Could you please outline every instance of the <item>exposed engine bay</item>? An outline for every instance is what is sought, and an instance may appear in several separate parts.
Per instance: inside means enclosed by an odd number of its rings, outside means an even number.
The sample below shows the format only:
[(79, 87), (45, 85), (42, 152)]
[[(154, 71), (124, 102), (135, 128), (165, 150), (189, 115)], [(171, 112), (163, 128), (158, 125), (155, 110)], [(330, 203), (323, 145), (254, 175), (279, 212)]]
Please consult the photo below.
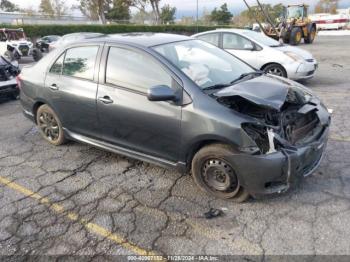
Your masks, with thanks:
[(19, 73), (20, 71), (18, 67), (18, 65), (12, 63), (5, 58), (1, 56), (0, 57), (0, 95), (10, 95), (14, 97), (15, 98), (17, 97), (19, 93), (19, 89), (17, 88), (17, 84), (16, 77)]
[(325, 113), (323, 118), (321, 110), (327, 111), (318, 99), (298, 88), (286, 88), (286, 94), (279, 93), (270, 99), (266, 99), (265, 104), (258, 93), (255, 100), (254, 93), (249, 92), (250, 86), (243, 87), (237, 87), (237, 94), (232, 93), (229, 97), (228, 93), (216, 93), (215, 95), (218, 102), (240, 113), (255, 119), (257, 121), (244, 123), (242, 125), (243, 130), (254, 140), (259, 149), (250, 153), (261, 154), (273, 153), (281, 148), (287, 148), (292, 149), (296, 147), (304, 145), (317, 139), (322, 133), (325, 126), (329, 124), (329, 118)]
[(5, 58), (1, 56), (0, 57), (0, 81), (6, 81), (10, 80), (14, 78), (19, 74), (19, 67), (13, 64)]

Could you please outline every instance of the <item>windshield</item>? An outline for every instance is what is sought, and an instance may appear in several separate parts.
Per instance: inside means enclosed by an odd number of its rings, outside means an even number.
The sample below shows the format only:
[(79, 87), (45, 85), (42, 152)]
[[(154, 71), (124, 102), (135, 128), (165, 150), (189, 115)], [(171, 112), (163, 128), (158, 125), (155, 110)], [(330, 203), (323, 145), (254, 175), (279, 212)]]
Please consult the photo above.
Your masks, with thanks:
[(289, 8), (288, 6), (287, 13), (287, 18), (295, 18), (297, 19), (302, 17), (303, 15), (303, 7), (299, 6), (290, 6)]
[(219, 85), (226, 85), (238, 78), (243, 74), (244, 74), (254, 71), (254, 69), (240, 60), (228, 53), (212, 45), (200, 40), (189, 40), (191, 41), (186, 41), (171, 43), (153, 47), (154, 51), (155, 50), (166, 58), (181, 70), (201, 88), (205, 89), (212, 86)]
[(262, 33), (259, 33), (254, 31), (246, 30), (248, 31), (243, 31), (242, 34), (249, 37), (250, 38), (261, 44), (272, 47), (279, 46), (281, 45), (280, 42), (277, 41), (269, 37)]

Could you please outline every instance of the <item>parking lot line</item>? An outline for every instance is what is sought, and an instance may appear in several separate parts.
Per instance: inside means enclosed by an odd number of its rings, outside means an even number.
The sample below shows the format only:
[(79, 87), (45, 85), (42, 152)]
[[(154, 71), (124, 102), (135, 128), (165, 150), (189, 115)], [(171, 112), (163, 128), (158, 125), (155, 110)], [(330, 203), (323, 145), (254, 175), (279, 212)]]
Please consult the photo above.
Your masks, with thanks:
[(346, 138), (339, 136), (335, 135), (331, 135), (330, 138), (331, 140), (343, 142), (350, 142), (350, 137), (344, 137)]
[(63, 206), (58, 204), (52, 203), (49, 199), (38, 194), (6, 178), (0, 176), (0, 184), (12, 189), (26, 196), (36, 200), (40, 203), (46, 205), (51, 209), (57, 213), (64, 214), (67, 219), (77, 222), (84, 226), (87, 230), (103, 237), (112, 241), (126, 249), (138, 255), (147, 256), (160, 256), (152, 251), (148, 251), (128, 241), (122, 237), (94, 223), (89, 222), (85, 219), (79, 217), (79, 215), (73, 212), (66, 212)]

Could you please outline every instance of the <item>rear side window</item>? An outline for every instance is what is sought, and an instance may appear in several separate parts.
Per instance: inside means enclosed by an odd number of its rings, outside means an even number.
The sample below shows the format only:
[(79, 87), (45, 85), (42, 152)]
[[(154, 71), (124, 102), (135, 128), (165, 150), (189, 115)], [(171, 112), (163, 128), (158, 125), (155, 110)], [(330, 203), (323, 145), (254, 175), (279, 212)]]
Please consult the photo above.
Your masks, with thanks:
[(52, 66), (49, 72), (55, 74), (61, 74), (62, 72), (63, 65), (63, 61), (65, 53), (65, 51), (55, 62)]
[(149, 55), (123, 48), (111, 47), (109, 51), (106, 70), (106, 83), (107, 83), (131, 89), (142, 92), (146, 92), (150, 87), (158, 85), (166, 85), (170, 87), (172, 86), (172, 77), (153, 59)]
[(197, 39), (199, 39), (205, 41), (218, 47), (219, 45), (219, 33), (210, 33), (212, 34), (207, 34), (198, 36)]
[(71, 48), (67, 50), (63, 65), (63, 75), (86, 79), (89, 80), (93, 80), (95, 63), (98, 50), (99, 46), (87, 46), (83, 47), (79, 47)]

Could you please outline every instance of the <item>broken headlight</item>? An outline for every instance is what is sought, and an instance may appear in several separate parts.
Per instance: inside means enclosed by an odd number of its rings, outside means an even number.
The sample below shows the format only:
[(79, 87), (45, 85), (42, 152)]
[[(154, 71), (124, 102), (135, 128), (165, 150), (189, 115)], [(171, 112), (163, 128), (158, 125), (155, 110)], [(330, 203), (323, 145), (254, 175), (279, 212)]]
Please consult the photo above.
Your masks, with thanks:
[(245, 123), (241, 125), (243, 129), (252, 140), (256, 143), (257, 147), (258, 148), (254, 151), (256, 152), (250, 152), (254, 150), (251, 149), (251, 147), (245, 148), (240, 148), (241, 151), (249, 153), (256, 153), (259, 152), (263, 154), (275, 152), (274, 138), (274, 134), (273, 130), (265, 126), (249, 123)]

